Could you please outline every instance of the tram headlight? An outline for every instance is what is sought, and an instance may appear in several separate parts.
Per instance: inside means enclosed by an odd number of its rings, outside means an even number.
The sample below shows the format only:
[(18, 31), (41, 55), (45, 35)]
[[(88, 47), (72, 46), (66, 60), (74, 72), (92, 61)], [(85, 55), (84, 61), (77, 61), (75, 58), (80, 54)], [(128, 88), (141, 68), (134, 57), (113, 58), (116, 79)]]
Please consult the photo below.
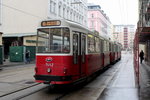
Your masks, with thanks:
[(49, 69), (48, 67), (47, 72), (50, 73), (51, 71), (50, 67)]
[(63, 70), (65, 75), (67, 72), (67, 68), (63, 68), (65, 69)]

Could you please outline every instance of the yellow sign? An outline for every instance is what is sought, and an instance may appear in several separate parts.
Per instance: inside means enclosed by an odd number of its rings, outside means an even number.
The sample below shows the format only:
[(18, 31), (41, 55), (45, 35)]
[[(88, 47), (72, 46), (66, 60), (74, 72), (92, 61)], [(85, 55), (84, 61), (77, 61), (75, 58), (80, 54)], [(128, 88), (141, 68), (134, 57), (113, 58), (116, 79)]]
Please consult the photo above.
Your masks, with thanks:
[(42, 21), (41, 25), (42, 27), (51, 26), (57, 26), (61, 25), (61, 22), (58, 20), (54, 20), (52, 21)]

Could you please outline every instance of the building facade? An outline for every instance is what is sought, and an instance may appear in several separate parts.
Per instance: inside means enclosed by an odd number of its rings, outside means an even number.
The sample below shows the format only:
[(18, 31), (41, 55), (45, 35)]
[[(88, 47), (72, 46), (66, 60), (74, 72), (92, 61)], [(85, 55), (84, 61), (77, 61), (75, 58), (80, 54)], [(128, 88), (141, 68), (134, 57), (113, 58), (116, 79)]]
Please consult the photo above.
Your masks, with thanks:
[[(138, 20), (136, 32), (134, 41), (135, 47), (134, 52), (135, 52), (134, 56), (135, 58), (134, 63), (138, 65), (136, 66), (134, 67), (137, 67), (139, 65), (136, 59), (137, 58), (139, 58), (139, 56), (137, 52), (140, 52), (140, 50), (143, 50), (145, 54), (144, 53), (145, 61), (149, 66), (150, 64), (150, 0), (137, 0), (139, 1), (138, 5), (139, 3), (138, 7), (139, 11), (139, 20)], [(145, 46), (140, 46), (143, 45)]]
[[(36, 38), (32, 35), (36, 35), (36, 32), (39, 25), (40, 27), (40, 22), (44, 20), (51, 19), (64, 19), (73, 21), (81, 24), (86, 27), (87, 25), (87, 0), (0, 0), (0, 32), (4, 33), (3, 34), (4, 56), (5, 55), (9, 56), (9, 47), (12, 46), (35, 46), (36, 40)], [(21, 35), (21, 36), (19, 35), (20, 33)]]
[[(40, 21), (48, 19), (65, 19), (74, 21), (86, 26), (87, 24), (87, 0), (43, 0), (12, 0), (3, 0), (3, 1), (0, 6), (0, 26), (1, 31), (5, 34), (14, 33), (32, 33), (36, 32), (37, 26), (39, 25)], [(1, 0), (0, 1), (1, 3)]]
[(3, 0), (2, 3), (2, 30), (4, 34), (19, 33), (35, 33), (40, 21), (47, 18), (48, 14), (48, 4), (47, 6), (48, 1), (46, 0), (31, 0), (12, 0), (14, 1), (8, 0)]
[(118, 42), (121, 43), (124, 50), (129, 49), (133, 49), (133, 42), (135, 31), (135, 26), (133, 25), (114, 25), (113, 40)]
[(48, 12), (48, 18), (53, 19), (53, 18), (62, 19), (62, 18), (65, 19), (73, 21), (81, 24), (85, 26), (87, 26), (87, 0), (49, 0), (49, 10), (48, 8), (49, 12), (48, 10), (49, 14)]
[(100, 35), (101, 35), (108, 38), (112, 38), (112, 31), (113, 33), (112, 29), (112, 25), (109, 19), (106, 15), (102, 9), (101, 11), (101, 7), (98, 5), (88, 4), (88, 27), (89, 29), (98, 31)]

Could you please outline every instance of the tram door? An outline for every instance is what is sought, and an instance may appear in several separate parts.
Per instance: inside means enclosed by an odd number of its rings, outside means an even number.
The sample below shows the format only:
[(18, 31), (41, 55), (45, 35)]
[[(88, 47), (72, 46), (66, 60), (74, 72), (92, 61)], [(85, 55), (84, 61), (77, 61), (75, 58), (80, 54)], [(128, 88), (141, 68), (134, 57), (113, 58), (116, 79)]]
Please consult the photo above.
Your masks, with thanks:
[(85, 70), (86, 66), (85, 68), (86, 63), (85, 65), (85, 61), (86, 57), (85, 59), (86, 49), (86, 35), (82, 33), (74, 32), (73, 37), (73, 63), (76, 64), (76, 65), (78, 72), (77, 72), (81, 77), (85, 75)]

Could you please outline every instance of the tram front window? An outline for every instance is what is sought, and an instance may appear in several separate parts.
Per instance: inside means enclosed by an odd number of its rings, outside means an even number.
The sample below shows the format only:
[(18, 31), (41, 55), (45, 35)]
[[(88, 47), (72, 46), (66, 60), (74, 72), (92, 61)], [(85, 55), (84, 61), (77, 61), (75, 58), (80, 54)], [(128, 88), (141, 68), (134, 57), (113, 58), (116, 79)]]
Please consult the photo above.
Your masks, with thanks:
[(46, 28), (44, 29), (38, 29), (37, 48), (37, 52), (40, 53), (69, 53), (70, 51), (70, 35), (69, 28)]

